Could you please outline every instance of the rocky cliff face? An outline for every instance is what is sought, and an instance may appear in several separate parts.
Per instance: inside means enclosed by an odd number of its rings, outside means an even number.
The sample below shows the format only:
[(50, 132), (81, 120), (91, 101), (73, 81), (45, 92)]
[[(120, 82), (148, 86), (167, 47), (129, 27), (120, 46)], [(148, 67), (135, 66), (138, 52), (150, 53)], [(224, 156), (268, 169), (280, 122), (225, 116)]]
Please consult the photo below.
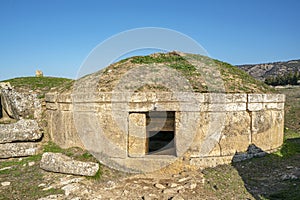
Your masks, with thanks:
[(283, 62), (266, 63), (260, 64), (239, 65), (238, 67), (246, 72), (255, 78), (263, 81), (267, 78), (270, 77), (281, 76), (289, 73), (300, 72), (300, 59), (298, 60), (294, 60)]

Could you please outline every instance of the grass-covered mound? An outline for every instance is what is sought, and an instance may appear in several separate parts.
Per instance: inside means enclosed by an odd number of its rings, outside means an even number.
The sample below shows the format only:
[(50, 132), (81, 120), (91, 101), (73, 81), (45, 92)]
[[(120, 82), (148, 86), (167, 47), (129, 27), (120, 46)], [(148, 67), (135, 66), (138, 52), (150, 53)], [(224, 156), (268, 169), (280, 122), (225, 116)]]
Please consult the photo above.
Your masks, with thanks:
[[(257, 80), (238, 68), (227, 63), (199, 55), (181, 53), (177, 52), (172, 52), (168, 53), (157, 53), (145, 56), (136, 56), (122, 60), (109, 66), (101, 71), (93, 75), (101, 73), (99, 84), (99, 91), (108, 92), (113, 90), (119, 82), (119, 81), (126, 73), (135, 68), (146, 65), (158, 67), (169, 67), (174, 69), (187, 79), (194, 92), (216, 92), (239, 93), (270, 93), (274, 91), (262, 82)], [(168, 91), (162, 85), (146, 85), (138, 91)], [(201, 68), (197, 68), (191, 60), (201, 64)]]

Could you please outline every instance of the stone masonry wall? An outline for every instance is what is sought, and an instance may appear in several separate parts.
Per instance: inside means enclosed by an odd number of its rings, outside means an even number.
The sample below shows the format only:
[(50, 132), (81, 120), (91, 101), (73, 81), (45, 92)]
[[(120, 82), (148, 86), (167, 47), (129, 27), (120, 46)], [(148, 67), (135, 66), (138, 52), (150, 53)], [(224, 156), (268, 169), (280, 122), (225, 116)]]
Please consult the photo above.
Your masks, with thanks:
[[(107, 147), (110, 152), (110, 156), (114, 158), (116, 162), (123, 160), (133, 169), (138, 166), (139, 161), (151, 160), (151, 158), (145, 157), (144, 142), (141, 132), (145, 131), (145, 118), (141, 113), (153, 110), (160, 111), (172, 111), (176, 112), (175, 123), (175, 132), (176, 156), (188, 158), (189, 164), (202, 167), (208, 167), (231, 162), (234, 155), (238, 152), (246, 152), (249, 145), (254, 144), (264, 151), (269, 152), (279, 148), (283, 141), (284, 115), (284, 108), (285, 96), (280, 94), (208, 94), (196, 93), (189, 97), (190, 94), (179, 94), (185, 98), (183, 99), (171, 93), (138, 93), (132, 94), (121, 93), (117, 94), (108, 93), (86, 94), (72, 96), (76, 105), (76, 110), (80, 109), (80, 116), (90, 119), (89, 124), (100, 124), (104, 135), (99, 137), (107, 139), (118, 145), (113, 151)], [(52, 140), (64, 148), (75, 146), (83, 147), (76, 130), (73, 118), (74, 114), (71, 93), (60, 94), (52, 93), (46, 95), (46, 100), (48, 123), (48, 131)], [(120, 113), (119, 117), (124, 124), (122, 128), (114, 122), (116, 116), (112, 116), (112, 110)], [(102, 141), (101, 146), (105, 147), (107, 142)], [(135, 135), (141, 139), (135, 140)]]

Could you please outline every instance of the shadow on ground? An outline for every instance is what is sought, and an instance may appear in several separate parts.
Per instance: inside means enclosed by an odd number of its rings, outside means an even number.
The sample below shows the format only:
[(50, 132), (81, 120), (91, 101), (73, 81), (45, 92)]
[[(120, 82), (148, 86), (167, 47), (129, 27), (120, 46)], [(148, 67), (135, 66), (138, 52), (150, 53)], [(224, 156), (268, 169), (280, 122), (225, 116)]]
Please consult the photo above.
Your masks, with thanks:
[(245, 161), (233, 163), (232, 166), (237, 170), (239, 175), (242, 179), (245, 187), (250, 194), (256, 199), (270, 199), (274, 200), (281, 199), (288, 199), (290, 200), (295, 199), (300, 199), (300, 137), (294, 138), (286, 138), (281, 149), (275, 153), (269, 154), (264, 157), (260, 158), (254, 158)]

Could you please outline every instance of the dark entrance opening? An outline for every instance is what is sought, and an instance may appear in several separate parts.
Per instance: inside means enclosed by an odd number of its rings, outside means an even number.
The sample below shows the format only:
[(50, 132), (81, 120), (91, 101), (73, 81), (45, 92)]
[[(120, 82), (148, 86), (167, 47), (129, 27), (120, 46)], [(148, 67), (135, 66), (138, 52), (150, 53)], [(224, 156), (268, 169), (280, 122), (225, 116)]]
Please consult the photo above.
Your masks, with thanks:
[(147, 125), (147, 147), (146, 151), (148, 155), (175, 155), (175, 141), (174, 143), (175, 135), (175, 112), (171, 111), (155, 111), (147, 113), (146, 117)]
[(174, 147), (174, 131), (161, 131), (157, 133), (155, 132), (150, 132), (150, 135), (154, 135), (153, 136), (148, 138), (149, 142), (148, 149), (149, 154), (159, 151), (164, 151)]

